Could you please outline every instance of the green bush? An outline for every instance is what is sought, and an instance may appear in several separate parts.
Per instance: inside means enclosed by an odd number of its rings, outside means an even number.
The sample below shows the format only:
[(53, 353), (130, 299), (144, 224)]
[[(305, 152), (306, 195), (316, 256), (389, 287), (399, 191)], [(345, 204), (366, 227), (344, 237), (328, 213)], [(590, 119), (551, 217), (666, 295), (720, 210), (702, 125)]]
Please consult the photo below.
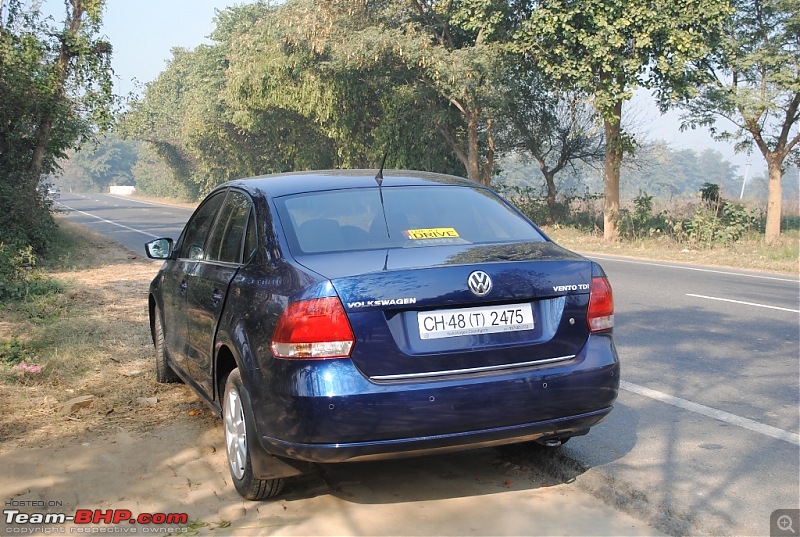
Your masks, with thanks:
[(0, 362), (13, 366), (21, 363), (27, 361), (33, 362), (37, 357), (35, 352), (28, 348), (15, 337), (10, 340), (0, 340)]
[(60, 287), (57, 282), (43, 276), (35, 269), (37, 258), (31, 246), (16, 248), (6, 244), (0, 243), (0, 302), (12, 300), (23, 300), (29, 297), (46, 295), (60, 291)]
[(624, 208), (620, 210), (619, 219), (619, 230), (621, 238), (629, 240), (636, 240), (659, 235), (669, 235), (674, 227), (669, 215), (664, 211), (653, 215), (653, 196), (641, 191), (634, 199), (634, 211)]
[(685, 220), (680, 227), (676, 227), (676, 235), (679, 240), (683, 239), (703, 247), (712, 248), (717, 244), (731, 244), (741, 239), (744, 235), (753, 230), (758, 229), (760, 224), (759, 211), (755, 209), (750, 209), (740, 204), (717, 198), (716, 200), (710, 199), (698, 205), (693, 216), (689, 219)]
[(25, 174), (12, 175), (0, 178), (0, 236), (6, 245), (25, 246), (31, 245), (37, 254), (43, 254), (48, 250), (54, 240), (57, 227), (51, 213), (53, 203), (46, 197), (44, 189), (38, 188), (36, 183), (26, 178)]

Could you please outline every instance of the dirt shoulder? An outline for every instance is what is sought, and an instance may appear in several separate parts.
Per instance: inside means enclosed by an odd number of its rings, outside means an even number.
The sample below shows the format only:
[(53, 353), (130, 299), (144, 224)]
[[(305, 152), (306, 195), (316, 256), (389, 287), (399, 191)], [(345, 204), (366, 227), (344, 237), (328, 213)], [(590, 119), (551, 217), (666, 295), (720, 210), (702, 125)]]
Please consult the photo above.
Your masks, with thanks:
[(74, 245), (49, 273), (63, 288), (63, 292), (13, 305), (0, 313), (0, 340), (15, 344), (28, 361), (44, 367), (40, 374), (20, 374), (7, 362), (0, 364), (0, 439), (0, 453), (20, 447), (50, 446), (96, 438), (119, 430), (142, 431), (187, 416), (189, 412), (204, 412), (205, 408), (183, 385), (162, 385), (155, 382), (146, 298), (148, 286), (160, 266), (64, 219), (59, 220), (64, 239), (74, 241)]
[(132, 433), (124, 429), (103, 437), (53, 448), (27, 448), (4, 451), (0, 456), (0, 496), (21, 512), (77, 513), (79, 509), (104, 512), (128, 510), (133, 518), (146, 514), (185, 515), (186, 522), (160, 524), (104, 524), (14, 525), (13, 531), (63, 528), (65, 533), (88, 531), (100, 533), (156, 533), (219, 535), (656, 535), (654, 528), (617, 511), (578, 489), (575, 484), (556, 480), (534, 468), (518, 466), (501, 459), (495, 450), (472, 451), (445, 456), (370, 463), (354, 463), (320, 468), (318, 473), (294, 481), (273, 501), (251, 502), (241, 499), (231, 484), (225, 461), (222, 428), (217, 420), (203, 414), (150, 429), (147, 433)]

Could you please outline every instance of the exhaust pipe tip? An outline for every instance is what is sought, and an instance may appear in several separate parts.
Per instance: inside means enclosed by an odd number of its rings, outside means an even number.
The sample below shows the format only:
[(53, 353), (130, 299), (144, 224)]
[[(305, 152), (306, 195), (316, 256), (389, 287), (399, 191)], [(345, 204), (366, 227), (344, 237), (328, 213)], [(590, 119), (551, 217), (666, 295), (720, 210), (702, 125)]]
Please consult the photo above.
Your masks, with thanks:
[(556, 438), (551, 438), (547, 439), (537, 440), (536, 442), (541, 445), (548, 448), (555, 448), (560, 447), (563, 443), (562, 439)]

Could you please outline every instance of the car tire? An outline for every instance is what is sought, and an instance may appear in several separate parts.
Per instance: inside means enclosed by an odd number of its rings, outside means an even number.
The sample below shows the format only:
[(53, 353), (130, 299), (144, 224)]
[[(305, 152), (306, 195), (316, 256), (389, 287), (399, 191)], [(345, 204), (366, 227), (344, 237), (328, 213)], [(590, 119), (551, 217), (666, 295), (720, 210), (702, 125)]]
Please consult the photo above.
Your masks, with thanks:
[(278, 495), (282, 489), (285, 481), (281, 478), (269, 479), (258, 479), (253, 473), (251, 457), (251, 443), (254, 439), (253, 434), (249, 429), (247, 415), (251, 412), (242, 396), (243, 386), (239, 369), (234, 369), (229, 375), (225, 383), (223, 406), (223, 419), (225, 430), (226, 454), (231, 475), (236, 490), (245, 498), (249, 500), (262, 500)]
[(160, 383), (174, 383), (181, 380), (168, 363), (166, 350), (164, 342), (164, 331), (163, 318), (157, 305), (154, 310), (154, 332), (153, 336), (155, 349), (156, 371), (156, 380)]

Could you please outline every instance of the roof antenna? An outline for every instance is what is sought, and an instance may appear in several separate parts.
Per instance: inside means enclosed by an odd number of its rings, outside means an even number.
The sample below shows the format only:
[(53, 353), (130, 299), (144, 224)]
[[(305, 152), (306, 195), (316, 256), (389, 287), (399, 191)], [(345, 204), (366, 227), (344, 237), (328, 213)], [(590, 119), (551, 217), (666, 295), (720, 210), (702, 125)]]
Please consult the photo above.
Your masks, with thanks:
[(383, 180), (383, 171), (388, 154), (388, 150), (387, 152), (385, 152), (383, 157), (382, 160), (380, 168), (375, 177), (375, 179), (379, 186), (379, 188), (381, 187)]
[(388, 223), (382, 191), (383, 171), (388, 153), (388, 151), (384, 153), (380, 168), (375, 177), (375, 181), (376, 181), (379, 187), (379, 192), (385, 226), (386, 227), (387, 237), (391, 238)]

